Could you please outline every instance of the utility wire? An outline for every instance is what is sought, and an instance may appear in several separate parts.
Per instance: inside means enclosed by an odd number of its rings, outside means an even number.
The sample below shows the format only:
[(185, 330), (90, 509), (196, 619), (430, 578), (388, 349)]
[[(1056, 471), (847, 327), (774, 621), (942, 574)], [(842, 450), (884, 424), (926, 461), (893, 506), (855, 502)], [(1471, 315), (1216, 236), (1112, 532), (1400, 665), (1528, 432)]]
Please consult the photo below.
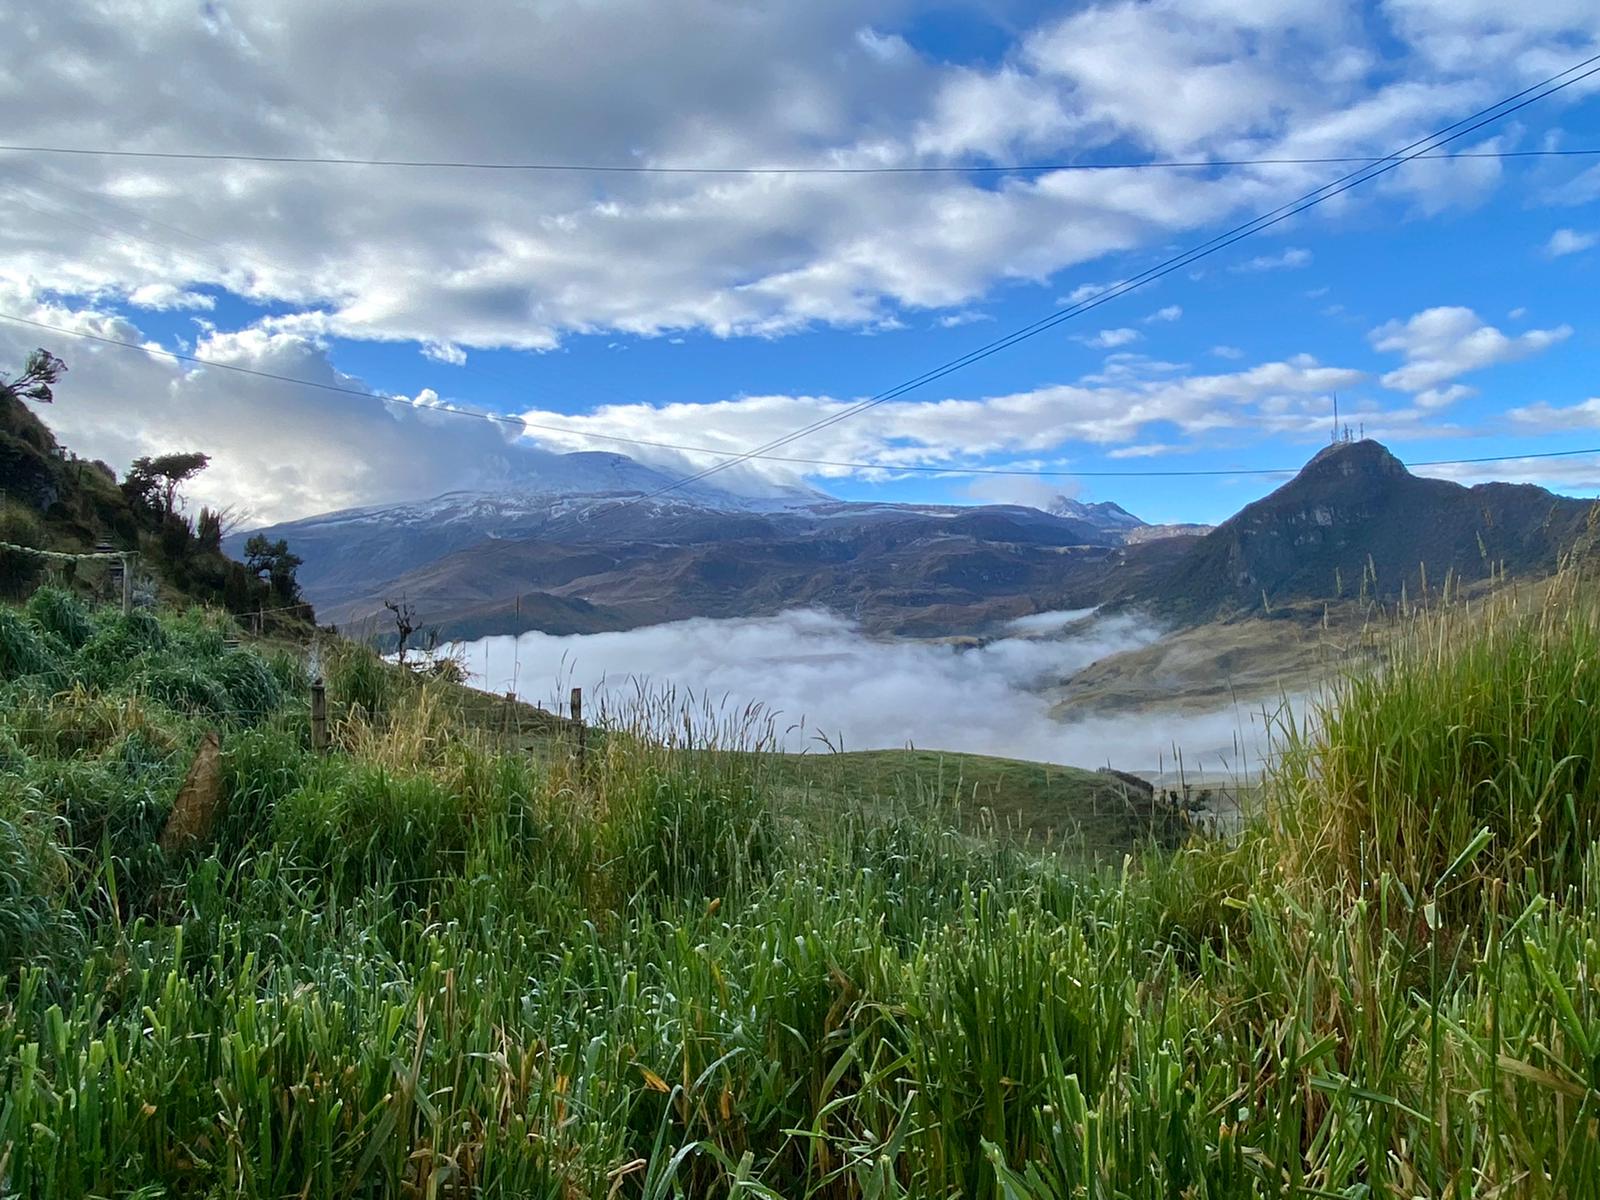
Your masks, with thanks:
[[(719, 457), (731, 454), (729, 450), (608, 434), (528, 421), (517, 415), (453, 406), (428, 407), (400, 397), (213, 360), (163, 348), (148, 346), (0, 312), (0, 320), (47, 332), (272, 381), (398, 406), (412, 411), (473, 418), (518, 429), (533, 429), (580, 438)], [(1010, 468), (961, 465), (910, 464), (753, 454), (746, 457), (794, 465), (941, 475), (990, 475), (1033, 478), (1118, 478), (1280, 476), (1296, 474), (1300, 468), (1244, 468), (1091, 470)], [(1581, 449), (1421, 461), (1403, 464), (1410, 468), (1464, 465), (1600, 454), (1600, 447)]]
[[(1009, 164), (712, 166), (373, 158), (334, 156), (144, 150), (13, 144), (0, 144), (0, 152), (153, 160), (516, 172), (739, 176), (802, 175), (1035, 174), (1069, 171), (1115, 171), (1157, 169), (1198, 169), (1271, 165), (1377, 164), (1385, 159), (1359, 156), (1294, 156), (1126, 161), (1077, 161)], [(1418, 155), (1426, 159), (1498, 159), (1598, 156), (1600, 148), (1481, 151)]]
[[(755, 449), (734, 455), (657, 491), (622, 502), (621, 506), (653, 498), (751, 459), (841, 468), (948, 474), (989, 474), (1039, 477), (1095, 475), (1100, 477), (1258, 473), (1254, 471), (1141, 472), (1025, 471), (1001, 468), (951, 467), (796, 458), (774, 455), (769, 452), (933, 381), (1132, 291), (1405, 163), (1427, 158), (1471, 156), (1432, 154), (1433, 150), (1600, 71), (1599, 66), (1551, 87), (1557, 81), (1600, 61), (1598, 54), (1380, 159), (1329, 159), (1300, 161), (1357, 161), (1367, 165), (1278, 208), (1261, 215), (1137, 275), (1105, 289), (950, 362)], [(419, 409), (425, 407), (377, 393), (209, 360), (171, 350), (160, 350), (0, 312), (0, 319), (57, 333), (244, 374)], [(621, 443), (691, 453), (726, 455), (726, 451), (574, 430), (565, 426), (542, 425), (509, 415), (442, 405), (432, 411), (479, 418), (502, 424)], [(158, 152), (104, 151), (112, 156), (199, 158), (229, 157)], [(332, 160), (284, 158), (270, 161), (364, 162), (373, 165), (431, 165), (407, 160)], [(54, 147), (0, 146), (0, 150), (87, 154), (99, 151)], [(1600, 151), (1481, 152), (1477, 157), (1506, 157), (1551, 154), (1586, 154)], [(1097, 170), (1142, 165), (1228, 165), (1248, 160), (1214, 160), (1207, 163), (1101, 164)], [(1432, 466), (1482, 460), (1442, 460)], [(1262, 474), (1284, 474), (1275, 469)], [(525, 170), (537, 165), (523, 164)]]
[(781, 447), (875, 407), (997, 353), (1215, 253), (1411, 161), (1600, 72), (1600, 55), (1593, 56), (1410, 144), (1382, 159), (1375, 167), (1363, 167), (1152, 267), (986, 345), (825, 418), (680, 480), (660, 490), (622, 503), (628, 504), (644, 502)]

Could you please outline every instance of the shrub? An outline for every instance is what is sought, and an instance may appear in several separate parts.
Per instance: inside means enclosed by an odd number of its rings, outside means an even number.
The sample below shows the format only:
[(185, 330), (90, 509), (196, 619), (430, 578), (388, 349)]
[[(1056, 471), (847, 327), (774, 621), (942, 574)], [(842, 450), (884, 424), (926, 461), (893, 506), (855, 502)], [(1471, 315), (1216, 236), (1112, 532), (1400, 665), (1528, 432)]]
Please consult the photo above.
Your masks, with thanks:
[(368, 888), (393, 888), (402, 898), (423, 899), (446, 876), (462, 870), (473, 816), (463, 799), (426, 775), (399, 776), (364, 764), (331, 764), (277, 803), (273, 818), (273, 835), (303, 867), (310, 868), (346, 897)]
[(246, 723), (260, 721), (278, 709), (284, 702), (284, 688), (271, 668), (258, 654), (249, 650), (235, 650), (224, 655), (208, 668), (211, 676), (223, 689), (233, 716), (238, 720)]
[(35, 625), (14, 609), (0, 608), (0, 679), (13, 680), (28, 676), (42, 675), (58, 669), (58, 657), (49, 641)]
[(27, 615), (39, 628), (56, 636), (69, 648), (75, 650), (81, 648), (94, 633), (94, 625), (87, 607), (79, 598), (60, 588), (46, 587), (38, 590), (31, 596), (26, 606)]
[(386, 712), (394, 701), (399, 684), (397, 671), (384, 662), (370, 647), (344, 643), (334, 651), (327, 666), (325, 679), (330, 699), (371, 716)]
[[(27, 594), (44, 572), (46, 561), (37, 556), (0, 547), (0, 597), (17, 598)], [(0, 499), (0, 541), (25, 546), (42, 547), (45, 541), (43, 525), (31, 509), (10, 500)]]

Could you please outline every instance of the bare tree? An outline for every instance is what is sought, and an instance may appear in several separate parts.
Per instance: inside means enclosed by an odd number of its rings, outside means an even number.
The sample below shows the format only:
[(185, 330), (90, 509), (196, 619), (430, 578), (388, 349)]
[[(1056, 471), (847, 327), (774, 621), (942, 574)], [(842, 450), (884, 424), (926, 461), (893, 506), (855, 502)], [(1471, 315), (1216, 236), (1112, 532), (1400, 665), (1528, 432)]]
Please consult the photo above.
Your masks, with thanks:
[(383, 606), (393, 614), (398, 638), (398, 648), (397, 661), (401, 666), (405, 666), (408, 640), (416, 632), (415, 607), (402, 597), (398, 602), (385, 600)]

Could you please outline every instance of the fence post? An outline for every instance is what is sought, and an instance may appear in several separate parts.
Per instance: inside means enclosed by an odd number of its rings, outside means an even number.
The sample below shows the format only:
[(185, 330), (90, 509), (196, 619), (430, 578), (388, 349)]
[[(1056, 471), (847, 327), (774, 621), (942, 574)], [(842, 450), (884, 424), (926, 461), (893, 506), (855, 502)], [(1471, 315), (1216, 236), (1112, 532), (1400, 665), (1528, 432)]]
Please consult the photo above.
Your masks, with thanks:
[[(505, 731), (509, 736), (513, 731), (513, 726), (516, 721), (516, 705), (517, 699), (515, 690), (508, 690), (505, 694)], [(520, 733), (520, 723), (517, 724), (516, 732)]]
[(582, 687), (575, 687), (571, 689), (570, 706), (570, 713), (575, 731), (577, 756), (581, 766), (584, 762), (586, 754), (586, 727), (583, 721), (582, 706)]
[(138, 556), (136, 553), (126, 553), (121, 556), (122, 571), (121, 610), (124, 616), (131, 614), (133, 603), (133, 579)]
[(325, 683), (320, 676), (311, 682), (311, 738), (313, 750), (319, 753), (325, 753), (328, 746), (328, 734)]

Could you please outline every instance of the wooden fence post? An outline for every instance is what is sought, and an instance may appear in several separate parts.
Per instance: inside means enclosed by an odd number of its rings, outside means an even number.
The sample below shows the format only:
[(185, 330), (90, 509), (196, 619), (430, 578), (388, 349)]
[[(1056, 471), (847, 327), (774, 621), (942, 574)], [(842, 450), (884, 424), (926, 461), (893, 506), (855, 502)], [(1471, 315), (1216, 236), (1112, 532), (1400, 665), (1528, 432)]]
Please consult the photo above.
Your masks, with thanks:
[(586, 727), (583, 721), (582, 706), (582, 687), (575, 687), (571, 689), (570, 710), (571, 719), (574, 725), (576, 740), (576, 751), (580, 766), (584, 763), (586, 752)]
[(122, 572), (122, 590), (121, 598), (122, 614), (126, 616), (132, 613), (133, 601), (133, 582), (135, 569), (138, 557), (136, 553), (126, 553), (121, 556)]
[(313, 750), (319, 753), (325, 753), (329, 745), (328, 732), (325, 684), (320, 676), (311, 683), (311, 738)]

